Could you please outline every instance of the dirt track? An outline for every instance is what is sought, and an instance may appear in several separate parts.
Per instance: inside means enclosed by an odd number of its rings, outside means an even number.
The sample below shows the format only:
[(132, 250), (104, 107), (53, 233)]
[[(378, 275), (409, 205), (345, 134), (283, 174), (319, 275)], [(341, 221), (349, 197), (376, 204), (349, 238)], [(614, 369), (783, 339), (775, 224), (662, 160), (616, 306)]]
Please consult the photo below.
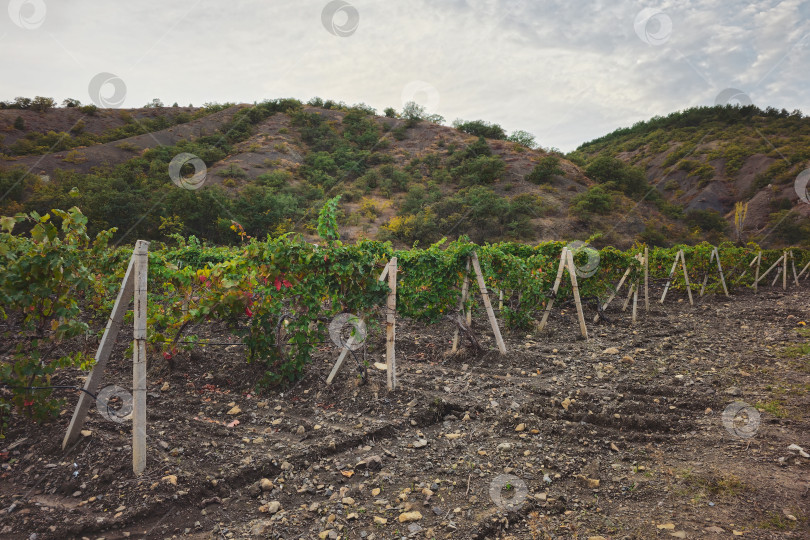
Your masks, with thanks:
[[(810, 461), (787, 449), (794, 443), (810, 451), (810, 356), (783, 352), (788, 344), (807, 343), (810, 337), (797, 331), (799, 321), (810, 321), (807, 285), (800, 289), (770, 290), (697, 300), (694, 307), (673, 293), (662, 307), (653, 299), (650, 312), (631, 327), (628, 313), (612, 312), (609, 323), (590, 325), (591, 340), (580, 340), (573, 311), (554, 313), (547, 334), (507, 334), (508, 355), (447, 355), (452, 330), (447, 324), (427, 328), (398, 320), (397, 341), (401, 390), (387, 392), (384, 372), (370, 368), (368, 384), (360, 384), (350, 358), (330, 388), (323, 383), (338, 352), (326, 344), (304, 380), (282, 393), (249, 394), (257, 368), (245, 365), (240, 346), (211, 347), (180, 360), (171, 373), (164, 360), (151, 357), (147, 475), (133, 479), (127, 425), (105, 420), (94, 410), (85, 429), (92, 431), (65, 454), (59, 447), (77, 396), (71, 395), (59, 421), (39, 428), (16, 419), (0, 447), (0, 538), (124, 538), (319, 538), (573, 538), (731, 538), (734, 530), (746, 538), (810, 538)], [(734, 437), (720, 422), (723, 409), (737, 399), (764, 409), (753, 438)], [(131, 386), (130, 361), (119, 343), (106, 382)], [(368, 361), (380, 361), (384, 347), (379, 329), (369, 339)], [(494, 349), (484, 315), (474, 316), (481, 342)], [(405, 512), (420, 512), (421, 519), (399, 522)]]

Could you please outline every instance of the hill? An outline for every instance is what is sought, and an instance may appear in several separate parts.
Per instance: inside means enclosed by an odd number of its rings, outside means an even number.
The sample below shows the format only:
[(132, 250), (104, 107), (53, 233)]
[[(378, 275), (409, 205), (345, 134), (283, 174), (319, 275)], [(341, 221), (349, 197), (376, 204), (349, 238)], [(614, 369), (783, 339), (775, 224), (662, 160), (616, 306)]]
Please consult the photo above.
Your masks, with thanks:
[[(292, 230), (312, 235), (317, 211), (326, 199), (341, 194), (341, 236), (348, 240), (367, 238), (389, 239), (401, 245), (467, 235), (478, 242), (510, 239), (533, 241), (589, 236), (602, 231), (604, 242), (627, 246), (638, 238), (651, 216), (673, 228), (683, 227), (660, 212), (661, 201), (647, 201), (628, 214), (635, 204), (625, 193), (604, 191), (559, 153), (531, 148), (531, 141), (508, 141), (500, 128), (481, 121), (462, 123), (458, 129), (435, 124), (417, 109), (379, 116), (371, 108), (314, 100), (306, 105), (296, 100), (284, 99), (249, 105), (102, 110), (84, 107), (52, 108), (42, 111), (12, 109), (0, 110), (0, 132), (4, 133), (0, 179), (0, 214), (34, 210), (43, 213), (58, 207), (80, 206), (95, 229), (118, 227), (118, 240), (165, 239), (174, 233), (193, 234), (213, 242), (228, 243), (239, 240), (230, 225), (236, 220), (250, 236), (278, 235)], [(202, 189), (184, 189), (173, 183), (168, 172), (170, 160), (183, 151), (201, 157), (208, 170)], [(188, 176), (194, 171), (187, 165), (183, 173)]]
[[(388, 108), (383, 116), (364, 104), (351, 106), (315, 98), (306, 104), (294, 99), (278, 99), (255, 104), (105, 109), (79, 105), (57, 108), (41, 104), (47, 98), (36, 98), (40, 106), (1, 103), (0, 115), (0, 214), (79, 206), (90, 219), (91, 232), (116, 226), (116, 241), (131, 242), (136, 238), (167, 240), (172, 234), (191, 235), (216, 243), (238, 242), (236, 221), (248, 235), (259, 237), (297, 231), (314, 240), (317, 211), (327, 199), (340, 195), (341, 236), (344, 240), (381, 239), (403, 246), (468, 235), (475, 242), (518, 240), (527, 242), (596, 237), (596, 244), (625, 247), (637, 241), (666, 245), (676, 242), (722, 241), (734, 236), (725, 222), (705, 209), (728, 213), (744, 193), (752, 192), (747, 239), (761, 239), (767, 245), (802, 242), (805, 224), (792, 218), (782, 222), (778, 234), (762, 234), (763, 227), (791, 205), (789, 180), (807, 159), (808, 120), (801, 116), (728, 109), (691, 110), (652, 120), (587, 143), (570, 155), (534, 148), (533, 137), (520, 131), (508, 137), (499, 126), (478, 120), (447, 127), (412, 103), (399, 113)], [(184, 152), (200, 158), (205, 166), (205, 182), (190, 185), (193, 166), (187, 162), (173, 181), (169, 171), (171, 161)], [(766, 136), (789, 158), (789, 167), (764, 140)], [(762, 176), (768, 175), (782, 191), (767, 188)]]
[[(797, 176), (810, 165), (810, 119), (797, 110), (792, 112), (770, 108), (718, 106), (692, 108), (623, 128), (584, 144), (568, 157), (588, 169), (600, 157), (612, 157), (643, 170), (646, 178), (666, 200), (684, 208), (693, 223), (708, 225), (713, 221), (717, 228), (733, 229), (735, 203), (748, 203), (748, 211), (741, 238), (774, 243), (805, 243), (810, 233), (810, 205), (801, 202), (795, 184)], [(723, 216), (727, 225), (713, 218), (713, 211)]]

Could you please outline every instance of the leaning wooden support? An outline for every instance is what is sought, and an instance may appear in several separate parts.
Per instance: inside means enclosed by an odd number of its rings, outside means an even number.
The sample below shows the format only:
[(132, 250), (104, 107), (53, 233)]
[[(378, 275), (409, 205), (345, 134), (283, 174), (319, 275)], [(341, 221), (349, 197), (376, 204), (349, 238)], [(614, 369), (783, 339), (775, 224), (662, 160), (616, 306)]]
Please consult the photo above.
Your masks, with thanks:
[[(756, 283), (757, 283), (763, 279), (775, 268), (782, 262), (784, 255), (783, 256), (779, 258), (776, 262), (772, 264), (773, 265), (767, 269), (764, 273), (760, 275), (758, 273)], [(759, 262), (757, 268), (759, 269)], [(761, 253), (760, 256), (761, 258)]]
[(674, 261), (666, 282), (662, 296), (659, 303), (663, 304), (668, 291), (672, 281), (677, 264), (681, 255), (681, 251), (677, 251)]
[[(467, 301), (469, 286), (469, 281), (470, 259), (467, 258), (465, 271), (460, 298), (457, 309), (459, 314), (461, 314)], [(454, 333), (451, 352), (455, 353), (458, 349), (459, 339), (459, 329), (457, 325)]]
[(626, 311), (634, 292), (636, 288), (636, 284), (632, 283), (629, 287), (628, 292), (628, 294), (623, 304), (622, 309), (623, 312)]
[(572, 285), (573, 294), (577, 311), (580, 328), (582, 336), (586, 339), (588, 339), (587, 327), (586, 325), (580, 298), (576, 272), (576, 269), (573, 258), (573, 252), (567, 249), (568, 270)]
[(490, 301), (489, 296), (476, 252), (473, 251), (471, 256), (472, 264), (476, 277), (479, 288), (492, 330), (495, 336), (496, 343), (501, 354), (506, 354), (506, 347), (504, 342)]
[(783, 290), (787, 290), (787, 270), (788, 252), (786, 249), (783, 253), (782, 277), (782, 282)]
[(772, 282), (771, 283), (771, 287), (774, 287), (781, 276), (783, 272), (783, 266), (779, 266), (777, 269), (776, 273)]
[[(631, 267), (628, 267), (620, 280), (618, 284), (611, 294), (602, 306), (601, 311), (604, 311), (609, 305), (618, 293), (625, 281), (629, 275), (632, 269)], [(595, 323), (599, 321), (600, 317), (598, 312), (593, 321)]]
[(110, 357), (117, 337), (123, 323), (124, 316), (128, 309), (133, 297), (134, 285), (134, 272), (133, 268), (135, 259), (134, 255), (130, 260), (105, 330), (96, 353), (94, 366), (87, 378), (83, 387), (85, 391), (81, 393), (62, 444), (63, 450), (78, 438), (83, 426), (89, 409), (93, 401), (91, 394), (95, 395), (103, 378), (107, 363)]
[(721, 282), (726, 297), (730, 297), (729, 292), (727, 287), (725, 278), (721, 263), (720, 258), (719, 252), (715, 246), (714, 251)]
[(755, 295), (758, 291), (758, 283), (760, 278), (759, 274), (760, 274), (761, 261), (762, 257), (762, 251), (760, 251), (757, 257), (757, 261), (755, 274), (754, 289)]
[(555, 281), (552, 288), (552, 297), (548, 299), (547, 305), (541, 321), (537, 329), (542, 331), (547, 323), (548, 317), (553, 306), (554, 299), (561, 283), (563, 272), (567, 263), (567, 256), (566, 258), (567, 247), (563, 247), (561, 255), (558, 269)]
[[(798, 275), (798, 279), (801, 279), (804, 274), (810, 269), (810, 263), (809, 261)], [(810, 273), (808, 273), (808, 277), (810, 277)]]
[(148, 242), (138, 241), (133, 252), (134, 264), (134, 322), (133, 337), (134, 341), (133, 352), (133, 409), (132, 413), (133, 423), (132, 432), (133, 470), (136, 476), (142, 475), (146, 468), (146, 396), (147, 389), (146, 376), (147, 299), (148, 265)]

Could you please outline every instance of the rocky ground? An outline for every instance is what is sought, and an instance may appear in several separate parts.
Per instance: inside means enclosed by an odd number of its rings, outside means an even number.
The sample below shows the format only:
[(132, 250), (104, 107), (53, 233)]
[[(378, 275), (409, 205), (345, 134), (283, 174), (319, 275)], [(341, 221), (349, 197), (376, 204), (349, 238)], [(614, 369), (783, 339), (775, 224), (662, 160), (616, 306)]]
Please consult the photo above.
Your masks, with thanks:
[[(366, 538), (520, 538), (810, 538), (810, 460), (791, 444), (810, 452), (810, 343), (808, 285), (786, 291), (771, 289), (697, 299), (694, 307), (672, 292), (663, 306), (654, 300), (635, 326), (615, 307), (605, 323), (590, 324), (590, 340), (579, 339), (574, 310), (556, 311), (546, 333), (506, 335), (508, 354), (498, 355), (484, 314), (475, 314), (475, 331), (491, 352), (448, 354), (452, 330), (448, 324), (427, 327), (399, 320), (397, 340), (400, 389), (387, 392), (384, 372), (373, 367), (383, 356), (382, 331), (374, 329), (364, 356), (371, 366), (364, 385), (350, 357), (331, 387), (324, 382), (338, 351), (326, 343), (304, 379), (286, 390), (252, 394), (257, 368), (245, 364), (240, 346), (211, 346), (182, 358), (172, 370), (158, 357), (152, 358), (149, 376), (148, 468), (142, 477), (132, 476), (128, 424), (106, 420), (94, 408), (82, 438), (64, 453), (60, 444), (77, 396), (71, 393), (63, 414), (56, 422), (39, 427), (15, 418), (0, 448), (0, 538)], [(120, 343), (106, 377), (108, 384), (131, 385), (129, 361)], [(736, 400), (750, 405), (724, 428), (722, 412)], [(59, 383), (80, 381), (76, 372)]]

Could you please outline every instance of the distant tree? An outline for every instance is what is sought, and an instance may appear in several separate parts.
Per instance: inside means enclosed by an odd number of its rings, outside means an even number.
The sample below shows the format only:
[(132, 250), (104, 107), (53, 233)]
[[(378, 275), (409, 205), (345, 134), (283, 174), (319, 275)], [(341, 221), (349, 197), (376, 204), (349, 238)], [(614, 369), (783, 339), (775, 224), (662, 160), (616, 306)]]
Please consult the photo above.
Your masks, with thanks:
[(402, 118), (406, 119), (408, 127), (412, 127), (420, 121), (424, 121), (437, 124), (441, 124), (446, 120), (439, 114), (427, 114), (425, 107), (413, 101), (409, 101), (404, 106), (401, 115)]
[(30, 98), (22, 97), (16, 97), (13, 103), (13, 108), (22, 109), (26, 109), (30, 108), (32, 101)]
[(21, 116), (17, 116), (14, 122), (13, 127), (18, 130), (24, 130), (26, 126), (24, 121), (22, 117)]
[(507, 137), (507, 140), (517, 143), (528, 148), (534, 149), (538, 146), (533, 135), (525, 131), (521, 130), (517, 130)]
[(32, 101), (31, 105), (31, 109), (40, 112), (46, 112), (52, 108), (57, 104), (53, 98), (40, 96), (36, 96)]
[(324, 106), (324, 102), (322, 98), (316, 96), (309, 100), (307, 104), (311, 106), (316, 107), (322, 108)]
[(78, 100), (73, 98), (68, 98), (62, 101), (62, 107), (69, 108), (80, 107), (82, 103)]
[(163, 102), (158, 98), (154, 98), (154, 99), (145, 105), (144, 108), (161, 108), (165, 106)]
[(690, 226), (699, 228), (702, 232), (718, 232), (723, 233), (728, 229), (728, 224), (720, 213), (714, 210), (707, 209), (705, 210), (690, 210), (686, 215), (687, 222)]
[(489, 139), (505, 140), (507, 138), (504, 130), (499, 124), (491, 124), (483, 120), (465, 121), (458, 119), (453, 122), (453, 127), (463, 132), (476, 136), (482, 136)]
[(392, 107), (388, 107), (384, 109), (384, 115), (389, 118), (395, 118), (398, 116), (396, 110)]
[(621, 191), (628, 195), (639, 194), (645, 191), (648, 185), (644, 172), (640, 168), (631, 166), (618, 159), (605, 155), (600, 155), (591, 162), (586, 169), (586, 174), (593, 179), (601, 184), (605, 184), (607, 188)]
[(580, 194), (571, 199), (571, 204), (570, 209), (571, 213), (587, 221), (591, 213), (600, 214), (607, 214), (613, 209), (613, 197), (602, 186), (596, 185), (591, 187), (588, 191)]
[(179, 107), (178, 103), (176, 102), (174, 102), (172, 106), (173, 107)]

